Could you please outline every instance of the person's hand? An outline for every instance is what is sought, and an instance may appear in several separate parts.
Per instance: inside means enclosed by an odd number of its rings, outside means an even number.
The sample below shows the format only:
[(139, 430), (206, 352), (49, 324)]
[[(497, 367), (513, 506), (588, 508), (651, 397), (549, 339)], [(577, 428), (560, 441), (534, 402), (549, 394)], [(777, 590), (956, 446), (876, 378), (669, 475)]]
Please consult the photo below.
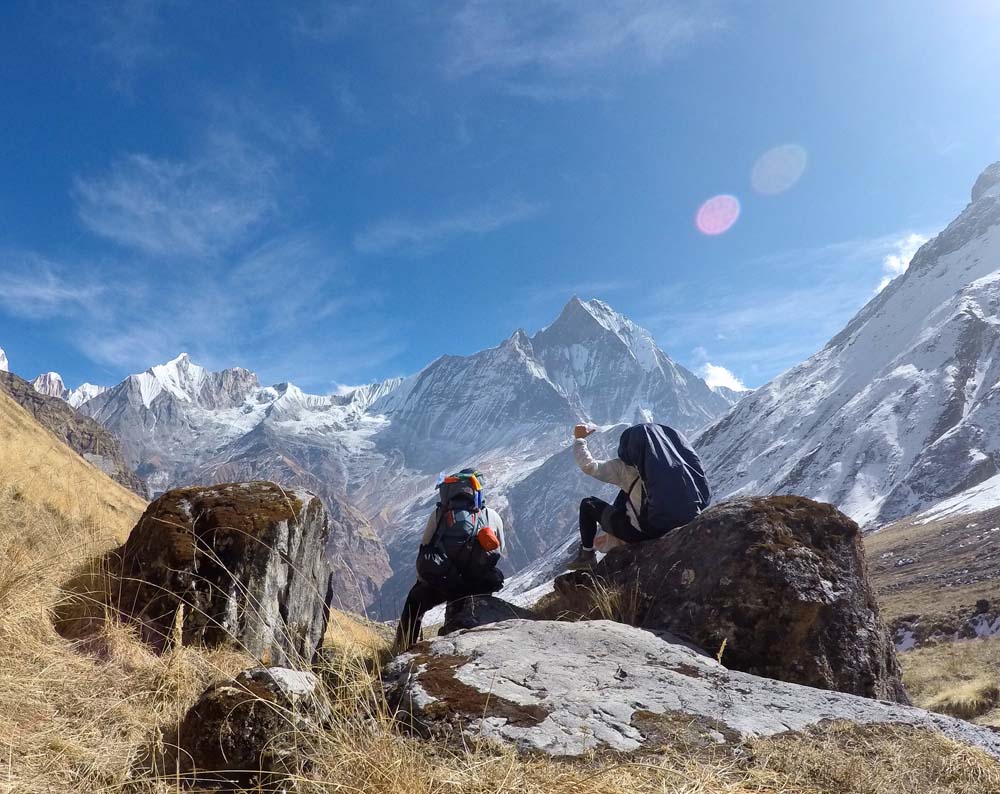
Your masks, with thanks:
[(574, 427), (573, 435), (575, 439), (582, 439), (587, 437), (593, 433), (595, 429), (583, 424), (579, 424)]

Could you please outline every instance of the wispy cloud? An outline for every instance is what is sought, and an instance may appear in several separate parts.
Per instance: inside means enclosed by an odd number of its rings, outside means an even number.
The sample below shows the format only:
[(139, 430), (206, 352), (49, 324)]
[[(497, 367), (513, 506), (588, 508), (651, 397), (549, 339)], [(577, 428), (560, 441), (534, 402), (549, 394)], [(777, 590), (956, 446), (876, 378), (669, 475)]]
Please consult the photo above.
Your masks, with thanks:
[(10, 315), (33, 320), (42, 320), (78, 311), (90, 312), (96, 309), (106, 287), (91, 281), (81, 281), (71, 284), (61, 277), (58, 265), (34, 253), (3, 252), (4, 267), (0, 271), (0, 307)]
[(397, 218), (379, 221), (360, 232), (354, 239), (354, 248), (362, 253), (380, 254), (401, 249), (423, 251), (454, 237), (489, 233), (510, 225), (534, 218), (544, 210), (544, 205), (518, 199), (501, 205), (471, 208), (449, 216), (420, 221)]
[(880, 292), (895, 278), (905, 272), (908, 268), (912, 259), (918, 250), (929, 238), (923, 234), (911, 232), (897, 241), (894, 250), (883, 257), (883, 277), (876, 288), (876, 292)]
[(247, 242), (261, 226), (278, 214), (281, 191), (297, 158), (329, 153), (324, 130), (309, 109), (263, 90), (252, 81), (224, 90), (203, 89), (196, 93), (190, 142), (174, 156), (155, 156), (142, 152), (120, 154), (104, 171), (76, 175), (72, 190), (80, 220), (93, 233), (143, 254), (168, 260), (217, 257), (239, 243)]
[(111, 2), (97, 2), (89, 4), (85, 12), (91, 20), (96, 33), (91, 40), (96, 51), (112, 67), (112, 83), (114, 87), (125, 92), (131, 91), (134, 82), (143, 69), (166, 58), (169, 52), (163, 33), (162, 13), (164, 5), (163, 0), (118, 0)]
[[(208, 367), (273, 360), (284, 368), (284, 378), (296, 373), (323, 387), (328, 383), (331, 363), (325, 335), (318, 331), (336, 318), (378, 309), (380, 293), (357, 283), (318, 237), (300, 234), (274, 239), (227, 264), (217, 266), (187, 265), (170, 279), (160, 279), (155, 262), (119, 261), (54, 262), (29, 252), (4, 252), (0, 259), (0, 312), (27, 319), (58, 322), (71, 342), (91, 361), (111, 368), (140, 371), (185, 349)], [(395, 337), (367, 339), (358, 335), (355, 349), (350, 341), (339, 343), (334, 364), (344, 377), (364, 372), (361, 347), (371, 340), (371, 357), (385, 361), (400, 352), (401, 344)]]
[(203, 158), (191, 161), (158, 159), (145, 154), (133, 154), (117, 159), (106, 174), (75, 179), (74, 190), (79, 217), (92, 232), (122, 245), (148, 254), (165, 257), (201, 257), (213, 255), (226, 249), (276, 207), (269, 191), (269, 163), (230, 146), (239, 146), (238, 142), (219, 141), (220, 148)]
[(494, 76), (510, 92), (541, 99), (599, 91), (610, 69), (617, 66), (646, 67), (664, 62), (700, 36), (725, 24), (715, 4), (693, 0), (623, 0), (611, 3), (600, 0), (517, 0), (501, 3), (485, 0), (464, 0), (451, 18), (451, 45), (445, 71), (454, 77), (484, 74)]

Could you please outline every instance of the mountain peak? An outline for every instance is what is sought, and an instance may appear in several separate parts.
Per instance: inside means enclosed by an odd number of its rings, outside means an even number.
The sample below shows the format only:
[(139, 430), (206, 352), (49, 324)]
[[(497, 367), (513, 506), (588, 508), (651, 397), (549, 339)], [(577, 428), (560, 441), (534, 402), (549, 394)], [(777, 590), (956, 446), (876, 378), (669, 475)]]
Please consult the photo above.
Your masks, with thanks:
[(0, 371), (4, 372), (9, 371), (9, 363), (4, 350), (0, 347)]
[(31, 383), (32, 386), (36, 392), (52, 397), (63, 399), (67, 396), (68, 391), (59, 373), (55, 372), (47, 372), (36, 377)]
[(655, 369), (659, 362), (658, 351), (655, 341), (650, 333), (613, 309), (610, 305), (598, 299), (582, 300), (575, 295), (566, 305), (562, 312), (553, 324), (539, 332), (532, 341), (540, 339), (559, 340), (560, 345), (583, 343), (598, 336), (610, 334), (628, 349), (642, 368), (648, 372)]
[(1000, 196), (1000, 160), (987, 167), (978, 177), (971, 191), (971, 199), (973, 203), (985, 196)]

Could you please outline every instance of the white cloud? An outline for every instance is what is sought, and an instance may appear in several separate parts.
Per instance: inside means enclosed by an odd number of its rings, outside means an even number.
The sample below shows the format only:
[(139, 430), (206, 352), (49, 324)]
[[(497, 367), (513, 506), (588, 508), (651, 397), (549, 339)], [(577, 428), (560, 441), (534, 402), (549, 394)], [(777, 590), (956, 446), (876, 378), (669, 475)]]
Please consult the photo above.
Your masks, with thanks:
[(709, 387), (714, 389), (719, 387), (723, 387), (736, 391), (740, 391), (747, 390), (745, 384), (726, 367), (707, 362), (699, 369), (698, 373), (706, 382)]
[(875, 292), (881, 292), (895, 278), (907, 270), (913, 257), (921, 246), (928, 241), (928, 237), (918, 233), (911, 233), (895, 242), (894, 250), (883, 257), (883, 271), (884, 275)]
[(592, 92), (605, 80), (612, 65), (647, 66), (659, 64), (703, 33), (722, 26), (721, 19), (710, 3), (687, 0), (621, 0), (611, 3), (601, 0), (517, 0), (501, 3), (485, 0), (464, 0), (451, 20), (452, 45), (446, 69), (454, 78), (482, 73), (496, 75), (509, 92), (541, 99), (557, 96), (569, 97)]
[(204, 153), (197, 158), (186, 160), (159, 159), (145, 154), (126, 155), (115, 161), (106, 174), (75, 179), (74, 190), (79, 217), (91, 231), (124, 246), (152, 255), (170, 258), (215, 256), (245, 236), (250, 229), (275, 210), (276, 202), (272, 195), (273, 158), (247, 145), (238, 135), (221, 131), (211, 133)]
[[(319, 385), (329, 383), (330, 341), (316, 330), (327, 322), (377, 307), (380, 297), (373, 289), (356, 284), (315, 236), (298, 235), (275, 239), (226, 265), (199, 263), (180, 264), (172, 277), (163, 279), (156, 264), (147, 260), (54, 262), (28, 252), (0, 251), (0, 312), (13, 316), (52, 322), (90, 361), (114, 368), (137, 372), (186, 350), (206, 366), (273, 361), (287, 378), (293, 367)], [(335, 359), (344, 380), (367, 368), (360, 351), (369, 341), (372, 361), (397, 355), (402, 343), (387, 333), (382, 339), (375, 333), (338, 341)]]
[(105, 290), (103, 286), (90, 282), (69, 283), (59, 275), (58, 268), (55, 264), (33, 253), (5, 252), (4, 257), (5, 267), (0, 273), (0, 306), (10, 315), (36, 320), (52, 318), (81, 310), (88, 312), (95, 311)]
[(112, 83), (114, 87), (127, 93), (131, 91), (134, 82), (142, 70), (167, 57), (168, 49), (164, 42), (161, 14), (164, 4), (161, 0), (118, 0), (114, 2), (93, 3), (77, 10), (94, 24), (95, 34), (86, 36), (100, 56), (110, 64), (114, 71)]
[(357, 234), (354, 239), (354, 248), (364, 253), (380, 254), (403, 248), (422, 250), (451, 238), (464, 235), (489, 233), (509, 225), (531, 219), (544, 210), (543, 205), (520, 200), (499, 206), (474, 208), (462, 211), (450, 216), (424, 221), (415, 221), (403, 219), (388, 219), (377, 222)]

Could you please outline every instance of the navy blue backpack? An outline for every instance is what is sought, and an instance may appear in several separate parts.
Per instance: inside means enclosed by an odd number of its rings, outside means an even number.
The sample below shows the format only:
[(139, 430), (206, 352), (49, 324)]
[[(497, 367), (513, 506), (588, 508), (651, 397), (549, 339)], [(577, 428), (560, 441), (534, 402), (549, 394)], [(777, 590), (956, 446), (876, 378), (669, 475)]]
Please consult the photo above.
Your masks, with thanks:
[[(683, 434), (669, 426), (649, 423), (636, 425), (625, 430), (620, 437), (618, 456), (622, 461), (638, 470), (645, 492), (639, 516), (639, 530), (650, 537), (658, 537), (691, 521), (710, 504), (711, 492), (700, 458)], [(631, 492), (638, 483), (638, 479), (627, 492), (622, 491), (614, 504), (620, 509), (625, 509)]]

